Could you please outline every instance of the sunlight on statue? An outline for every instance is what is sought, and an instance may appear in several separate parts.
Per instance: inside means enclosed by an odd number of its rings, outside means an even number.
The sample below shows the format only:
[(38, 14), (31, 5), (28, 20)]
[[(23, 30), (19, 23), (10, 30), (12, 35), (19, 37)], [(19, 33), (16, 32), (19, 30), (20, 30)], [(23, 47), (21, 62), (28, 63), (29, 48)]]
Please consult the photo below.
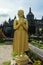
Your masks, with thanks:
[(27, 19), (24, 19), (23, 15), (24, 17), (24, 11), (23, 10), (19, 10), (18, 13), (18, 19), (15, 19), (14, 22), (13, 27), (15, 31), (14, 33), (13, 46), (13, 51), (18, 53), (18, 55), (24, 54), (24, 52), (28, 50), (28, 23)]

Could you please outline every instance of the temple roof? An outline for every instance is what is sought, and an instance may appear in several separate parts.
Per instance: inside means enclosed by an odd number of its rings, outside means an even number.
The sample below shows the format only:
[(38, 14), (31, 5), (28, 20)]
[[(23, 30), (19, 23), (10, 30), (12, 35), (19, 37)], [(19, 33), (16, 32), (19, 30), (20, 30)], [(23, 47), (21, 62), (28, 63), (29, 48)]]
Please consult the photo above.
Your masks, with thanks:
[(29, 8), (29, 13), (27, 14), (33, 16), (35, 15), (31, 12), (31, 8)]

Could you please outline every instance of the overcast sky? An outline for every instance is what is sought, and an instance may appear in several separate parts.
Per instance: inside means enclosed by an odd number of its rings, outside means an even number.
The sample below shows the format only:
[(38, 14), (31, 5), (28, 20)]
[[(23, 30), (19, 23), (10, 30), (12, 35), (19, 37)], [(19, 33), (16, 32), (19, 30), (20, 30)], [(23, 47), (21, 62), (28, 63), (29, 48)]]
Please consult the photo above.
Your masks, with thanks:
[(35, 18), (40, 18), (41, 19), (43, 15), (43, 0), (0, 0), (0, 24), (2, 24), (4, 20), (8, 20), (9, 16), (12, 20), (16, 14), (17, 17), (17, 12), (19, 9), (23, 9), (24, 10), (24, 14), (27, 15), (29, 11), (29, 7), (31, 7), (32, 11), (35, 16)]

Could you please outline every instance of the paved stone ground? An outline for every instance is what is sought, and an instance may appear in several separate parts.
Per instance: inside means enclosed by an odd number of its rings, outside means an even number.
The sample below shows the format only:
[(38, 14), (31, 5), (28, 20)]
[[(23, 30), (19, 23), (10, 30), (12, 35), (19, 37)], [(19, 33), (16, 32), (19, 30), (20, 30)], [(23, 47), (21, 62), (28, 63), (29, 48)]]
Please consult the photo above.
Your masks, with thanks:
[(12, 54), (11, 56), (12, 52), (12, 45), (0, 45), (0, 65), (3, 65), (1, 64), (5, 61), (11, 60), (12, 58)]

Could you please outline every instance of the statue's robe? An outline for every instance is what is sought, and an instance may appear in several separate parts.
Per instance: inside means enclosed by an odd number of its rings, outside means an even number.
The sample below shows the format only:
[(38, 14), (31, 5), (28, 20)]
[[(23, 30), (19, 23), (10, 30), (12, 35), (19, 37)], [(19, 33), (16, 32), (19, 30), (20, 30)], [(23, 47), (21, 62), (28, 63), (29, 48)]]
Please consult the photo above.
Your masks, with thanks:
[(15, 20), (13, 26), (14, 30), (15, 29), (13, 41), (13, 50), (19, 54), (23, 53), (25, 53), (23, 52), (28, 50), (28, 25), (26, 20), (24, 18), (23, 23), (25, 26), (26, 28), (27, 26), (27, 30), (22, 26), (20, 25), (16, 30), (15, 28), (19, 23), (21, 20)]

